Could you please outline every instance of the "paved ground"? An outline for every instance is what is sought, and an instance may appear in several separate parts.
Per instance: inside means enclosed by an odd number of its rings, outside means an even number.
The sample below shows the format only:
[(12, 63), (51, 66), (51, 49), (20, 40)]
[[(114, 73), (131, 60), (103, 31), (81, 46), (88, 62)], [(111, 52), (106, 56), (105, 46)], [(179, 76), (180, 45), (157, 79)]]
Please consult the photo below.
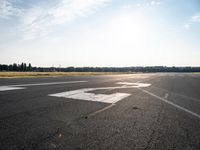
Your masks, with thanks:
[(66, 77), (58, 78), (20, 79), (0, 79), (0, 149), (4, 150), (29, 149), (55, 149), (72, 150), (89, 149), (93, 150), (98, 149), (102, 150), (107, 149), (140, 149), (138, 150), (159, 149), (200, 150), (200, 75), (196, 74), (173, 74), (114, 75), (103, 76)]

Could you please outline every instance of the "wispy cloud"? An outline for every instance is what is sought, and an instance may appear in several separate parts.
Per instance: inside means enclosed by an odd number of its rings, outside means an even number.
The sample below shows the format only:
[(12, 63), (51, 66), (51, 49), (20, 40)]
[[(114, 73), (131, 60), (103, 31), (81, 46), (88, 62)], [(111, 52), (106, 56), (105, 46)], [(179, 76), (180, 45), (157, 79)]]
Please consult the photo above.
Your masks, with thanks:
[(147, 1), (139, 3), (136, 4), (137, 7), (146, 7), (144, 8), (149, 7), (155, 7), (161, 5), (161, 1), (159, 0), (147, 0)]
[(196, 23), (200, 23), (200, 13), (198, 13), (192, 16), (191, 17), (187, 23), (185, 23), (183, 27), (186, 29), (190, 29), (192, 25)]
[(153, 0), (148, 3), (152, 6), (160, 5), (162, 3), (158, 0)]
[(0, 0), (0, 17), (3, 18), (10, 18), (12, 16), (16, 16), (20, 14), (22, 14), (23, 10), (14, 6), (12, 2), (8, 0)]
[(78, 17), (86, 16), (96, 11), (100, 8), (106, 5), (110, 0), (60, 0), (57, 4), (57, 5), (53, 7), (49, 7), (48, 9), (44, 9), (43, 7), (39, 6), (34, 7), (30, 9), (26, 15), (24, 17), (24, 24), (25, 28), (24, 32), (24, 39), (32, 39), (43, 36), (47, 35), (52, 30), (55, 25), (58, 25), (66, 23), (72, 21)]
[(200, 22), (200, 14), (192, 16), (192, 22)]
[(189, 29), (191, 25), (191, 23), (186, 23), (182, 26), (186, 29)]

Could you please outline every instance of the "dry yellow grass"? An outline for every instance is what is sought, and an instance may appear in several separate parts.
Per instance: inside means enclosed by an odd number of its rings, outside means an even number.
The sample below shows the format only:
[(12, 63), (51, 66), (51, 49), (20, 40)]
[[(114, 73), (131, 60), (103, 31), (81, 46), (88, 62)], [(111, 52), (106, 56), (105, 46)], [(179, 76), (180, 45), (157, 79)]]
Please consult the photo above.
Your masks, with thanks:
[(200, 76), (200, 72), (195, 72), (192, 74), (199, 74)]
[(51, 77), (68, 76), (74, 76), (91, 75), (104, 75), (119, 74), (123, 74), (125, 73), (109, 72), (0, 72), (0, 78), (30, 78), (47, 77)]

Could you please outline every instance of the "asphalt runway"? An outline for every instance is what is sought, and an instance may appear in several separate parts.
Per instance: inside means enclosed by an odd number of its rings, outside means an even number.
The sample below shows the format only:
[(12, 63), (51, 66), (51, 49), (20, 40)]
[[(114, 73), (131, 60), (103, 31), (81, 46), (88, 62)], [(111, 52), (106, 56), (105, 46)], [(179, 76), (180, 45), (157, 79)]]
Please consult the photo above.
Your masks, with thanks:
[(157, 149), (160, 150), (164, 149), (169, 150), (173, 149), (182, 150), (200, 150), (200, 74), (185, 73), (156, 73), (154, 74), (142, 74), (91, 76), (57, 77), (53, 78), (11, 79), (0, 79), (0, 150), (23, 150), (32, 149), (39, 150), (47, 149), (70, 150), (79, 150), (83, 149), (92, 150), (135, 150), (153, 150)]

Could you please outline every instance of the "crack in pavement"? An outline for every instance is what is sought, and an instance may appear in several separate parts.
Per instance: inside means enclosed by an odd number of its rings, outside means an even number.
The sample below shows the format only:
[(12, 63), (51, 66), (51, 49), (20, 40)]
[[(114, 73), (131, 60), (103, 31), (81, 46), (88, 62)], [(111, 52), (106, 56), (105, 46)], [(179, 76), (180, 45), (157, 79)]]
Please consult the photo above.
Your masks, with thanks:
[[(144, 149), (144, 150), (148, 150), (152, 148), (153, 144), (152, 146), (151, 144), (155, 138), (156, 141), (158, 138), (159, 140), (159, 135), (156, 139), (155, 137), (157, 132), (159, 131), (155, 129), (153, 129), (152, 132), (149, 137), (150, 137), (148, 141), (147, 140), (147, 145)], [(160, 121), (162, 117), (161, 113), (162, 114), (164, 109), (162, 108), (164, 108), (164, 104), (162, 104), (158, 113), (158, 115), (156, 121), (157, 124), (160, 124)], [(157, 128), (156, 126), (155, 128)], [(154, 144), (155, 146), (155, 143)]]

